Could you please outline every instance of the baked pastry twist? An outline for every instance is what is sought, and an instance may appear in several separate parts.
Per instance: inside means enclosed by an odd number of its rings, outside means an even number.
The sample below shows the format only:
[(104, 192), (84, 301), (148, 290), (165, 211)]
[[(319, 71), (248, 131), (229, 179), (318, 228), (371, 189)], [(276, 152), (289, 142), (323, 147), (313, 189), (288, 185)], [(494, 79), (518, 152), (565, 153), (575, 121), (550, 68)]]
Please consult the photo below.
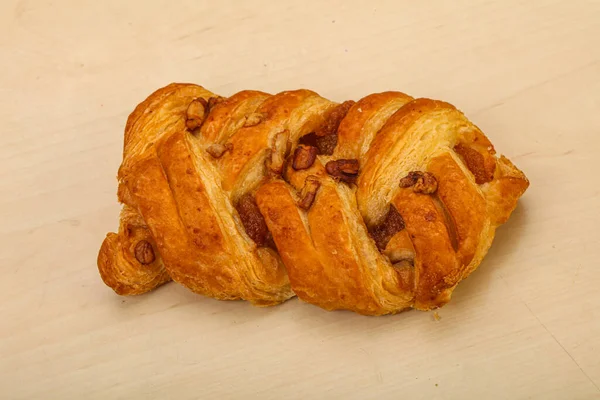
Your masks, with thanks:
[(415, 99), (398, 91), (372, 94), (356, 102), (334, 103), (309, 90), (288, 91), (275, 95), (245, 90), (225, 99), (193, 84), (172, 84), (157, 91), (137, 107), (126, 123), (123, 162), (118, 174), (120, 203), (124, 203), (119, 232), (106, 235), (97, 263), (104, 282), (120, 294), (140, 294), (172, 279), (198, 293), (219, 299), (245, 299), (256, 305), (274, 305), (296, 295), (303, 300), (329, 310), (346, 309), (369, 315), (391, 314), (409, 308), (428, 310), (447, 304), (456, 285), (477, 268), (490, 246), (497, 227), (506, 221), (530, 182), (506, 157), (498, 157), (486, 136), (451, 104), (427, 99)]

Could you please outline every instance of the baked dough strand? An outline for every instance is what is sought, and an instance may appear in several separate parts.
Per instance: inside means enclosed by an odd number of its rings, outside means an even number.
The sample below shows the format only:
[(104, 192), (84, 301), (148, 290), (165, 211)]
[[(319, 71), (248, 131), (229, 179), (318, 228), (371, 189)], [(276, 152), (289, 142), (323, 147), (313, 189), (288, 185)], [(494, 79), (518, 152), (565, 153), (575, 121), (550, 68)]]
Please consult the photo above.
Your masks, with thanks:
[(430, 310), (447, 304), (456, 285), (476, 269), (491, 245), (497, 226), (507, 221), (530, 182), (505, 156), (498, 157), (489, 139), (458, 110), (447, 102), (414, 98), (399, 92), (385, 92), (338, 104), (307, 90), (288, 91), (273, 95), (257, 91), (242, 91), (226, 99), (193, 84), (172, 84), (153, 93), (133, 111), (126, 125), (123, 161), (119, 171), (118, 197), (123, 206), (119, 231), (106, 236), (97, 259), (102, 280), (119, 294), (142, 294), (172, 279), (199, 294), (223, 300), (243, 299), (260, 306), (275, 305), (294, 296), (328, 310), (345, 309), (368, 315), (396, 313), (411, 308)]

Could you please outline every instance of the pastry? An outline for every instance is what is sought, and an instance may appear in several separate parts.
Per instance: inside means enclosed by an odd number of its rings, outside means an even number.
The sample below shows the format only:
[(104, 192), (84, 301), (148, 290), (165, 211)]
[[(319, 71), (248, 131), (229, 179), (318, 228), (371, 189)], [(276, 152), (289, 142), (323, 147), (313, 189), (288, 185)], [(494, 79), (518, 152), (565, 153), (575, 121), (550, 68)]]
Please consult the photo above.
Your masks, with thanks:
[(245, 90), (225, 99), (194, 84), (172, 84), (153, 93), (130, 116), (126, 125), (123, 161), (118, 174), (118, 197), (123, 206), (119, 232), (106, 235), (97, 263), (104, 282), (120, 294), (142, 294), (172, 279), (197, 293), (219, 299), (243, 299), (260, 306), (278, 304), (294, 296), (328, 310), (345, 309), (368, 315), (395, 313), (410, 308), (429, 310), (447, 304), (456, 285), (477, 268), (491, 245), (496, 228), (507, 220), (529, 183), (525, 175), (503, 156), (498, 157), (489, 139), (457, 109), (446, 102), (414, 98), (399, 92), (378, 93), (338, 104), (307, 90), (286, 91), (275, 95)]

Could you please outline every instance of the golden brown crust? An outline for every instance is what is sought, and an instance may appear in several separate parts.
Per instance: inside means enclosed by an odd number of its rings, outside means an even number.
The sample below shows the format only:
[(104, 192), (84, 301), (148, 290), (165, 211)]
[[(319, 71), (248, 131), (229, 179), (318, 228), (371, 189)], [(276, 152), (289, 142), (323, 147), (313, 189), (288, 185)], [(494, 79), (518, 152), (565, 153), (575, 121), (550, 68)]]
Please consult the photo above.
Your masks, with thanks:
[(125, 130), (124, 140), (123, 163), (119, 171), (119, 179), (126, 175), (128, 167), (146, 152), (152, 148), (156, 140), (173, 132), (185, 130), (186, 112), (189, 105), (195, 98), (210, 98), (214, 94), (197, 85), (173, 83), (152, 93), (145, 101), (139, 104), (128, 118)]
[[(358, 101), (338, 105), (309, 90), (289, 91), (274, 95), (248, 90), (223, 99), (196, 85), (172, 84), (154, 93), (134, 110), (126, 126), (124, 160), (119, 172), (119, 200), (126, 204), (120, 225), (138, 227), (107, 236), (99, 255), (98, 264), (103, 280), (120, 294), (142, 293), (171, 278), (194, 291), (217, 299), (246, 299), (257, 305), (277, 304), (296, 294), (303, 300), (329, 310), (346, 309), (369, 315), (395, 313), (411, 307), (426, 310), (447, 304), (457, 283), (477, 268), (490, 246), (497, 226), (506, 221), (529, 184), (525, 175), (504, 157), (497, 158), (491, 141), (454, 106), (437, 100), (415, 99), (398, 91), (373, 94)], [(298, 144), (300, 137), (333, 137), (327, 152)], [(204, 105), (190, 115), (189, 106), (198, 103)]]
[(285, 132), (289, 133), (288, 140), (294, 144), (300, 137), (316, 128), (323, 119), (326, 111), (335, 104), (322, 98), (312, 91), (306, 90), (298, 90), (280, 93), (265, 100), (256, 112), (264, 116), (259, 124), (241, 128), (231, 139), (232, 151), (223, 156), (219, 161), (220, 170), (222, 178), (223, 189), (227, 191), (234, 191), (233, 198), (235, 200), (244, 193), (253, 189), (266, 173), (263, 169), (268, 155), (274, 150), (276, 135)]
[(432, 159), (427, 169), (438, 177), (438, 187), (437, 194), (446, 209), (451, 220), (451, 224), (456, 232), (457, 252), (462, 264), (466, 266), (471, 262), (479, 243), (479, 238), (483, 231), (487, 221), (485, 200), (478, 189), (468, 179), (456, 162), (448, 152)]
[(436, 119), (438, 115), (444, 116), (443, 120), (450, 120), (454, 122), (460, 113), (451, 105), (444, 102), (427, 99), (416, 99), (404, 105), (390, 117), (377, 134), (369, 149), (363, 158), (362, 169), (357, 185), (357, 197), (360, 211), (368, 224), (377, 223), (383, 216), (385, 205), (390, 202), (393, 196), (393, 190), (398, 182), (411, 171), (423, 169), (421, 154), (410, 154), (403, 156), (415, 146), (420, 145), (424, 137), (428, 137), (431, 149), (421, 149), (432, 151), (437, 150), (442, 143), (432, 134), (431, 128), (438, 125)]
[(247, 123), (249, 117), (253, 117), (256, 122), (258, 115), (253, 112), (271, 95), (257, 91), (241, 91), (226, 99), (212, 108), (201, 129), (201, 136), (209, 143), (223, 143), (232, 135), (236, 133), (242, 126)]
[(393, 199), (393, 203), (405, 220), (406, 228), (415, 249), (415, 308), (427, 310), (438, 307), (446, 303), (450, 298), (449, 290), (457, 283), (461, 276), (459, 263), (454, 252), (443, 215), (436, 206), (431, 196), (417, 193), (409, 189), (401, 189)]
[(318, 299), (326, 299), (331, 308), (340, 309), (348, 309), (367, 314), (374, 313), (381, 309), (379, 301), (369, 289), (371, 282), (365, 276), (359, 257), (355, 255), (356, 249), (352, 241), (351, 227), (347, 225), (344, 209), (334, 185), (328, 184), (321, 189), (317, 199), (308, 213), (308, 221), (316, 251), (321, 255), (322, 265), (320, 282), (317, 293)]
[(286, 267), (290, 280), (294, 282), (294, 292), (303, 300), (313, 303), (320, 300), (314, 290), (319, 286), (319, 274), (322, 269), (319, 256), (315, 249), (297, 208), (295, 200), (284, 183), (280, 181), (276, 181), (261, 186), (256, 193), (256, 201), (266, 220), (278, 248), (287, 249), (279, 252)]
[(353, 105), (344, 119), (340, 124), (338, 130), (338, 142), (336, 150), (335, 158), (361, 158), (369, 147), (372, 141), (383, 125), (393, 113), (405, 104), (413, 99), (412, 97), (400, 92), (385, 92), (372, 94), (363, 98)]
[[(218, 200), (207, 196), (205, 180), (213, 184), (215, 176), (210, 174), (201, 179), (197, 165), (202, 157), (196, 157), (206, 142), (195, 142), (193, 137), (185, 131), (187, 105), (199, 98), (208, 104), (213, 94), (195, 85), (170, 85), (153, 94), (132, 113), (127, 124), (124, 162), (120, 170), (119, 198), (134, 206), (148, 223), (152, 238), (170, 276), (194, 291), (222, 299), (246, 299), (258, 305), (276, 304), (292, 296), (285, 270), (277, 254), (271, 250), (258, 248), (244, 233), (230, 228), (236, 226), (236, 216), (231, 213), (232, 207), (225, 198)], [(214, 105), (206, 120), (200, 121), (203, 131), (212, 141), (225, 140), (241, 127), (248, 113), (252, 113), (269, 94), (249, 91)], [(111, 236), (101, 250), (99, 266), (107, 284), (122, 293), (131, 293), (120, 289), (127, 284), (119, 274), (106, 274), (108, 262), (106, 256), (115, 241)], [(226, 218), (222, 209), (228, 207)], [(130, 254), (135, 257), (135, 247)]]
[(152, 290), (158, 286), (171, 280), (164, 267), (162, 261), (152, 249), (155, 258), (148, 263), (149, 259), (141, 259), (141, 263), (134, 251), (140, 243), (146, 243), (153, 249), (157, 246), (151, 236), (148, 228), (139, 214), (134, 210), (125, 206), (121, 213), (119, 233), (108, 233), (102, 244), (98, 257), (98, 265), (100, 274), (105, 283), (117, 293), (123, 295), (141, 294)]
[[(139, 206), (140, 211), (157, 240), (158, 249), (172, 278), (195, 292), (219, 299), (244, 299), (260, 305), (275, 304), (292, 296), (283, 267), (276, 258), (259, 252), (255, 245), (241, 236), (241, 232), (231, 229), (235, 224), (230, 209), (226, 215), (222, 210), (229, 205), (226, 199), (208, 195), (210, 191), (201, 175), (197, 165), (199, 160), (194, 158), (190, 143), (193, 139), (189, 133), (179, 131), (158, 144), (158, 157), (153, 157), (136, 165), (140, 170), (130, 182), (130, 190)], [(210, 176), (204, 178), (210, 181)]]
[(160, 136), (173, 129), (180, 129), (185, 123), (184, 115), (191, 100), (211, 93), (199, 86), (188, 84), (171, 84), (163, 88), (157, 90), (135, 108), (128, 118), (125, 129), (124, 140), (123, 162), (119, 170), (119, 178), (118, 199), (125, 205), (121, 214), (120, 228), (118, 233), (109, 233), (102, 246), (98, 259), (98, 266), (105, 283), (120, 294), (138, 294), (148, 291), (170, 279), (159, 256), (155, 255), (156, 261), (150, 264), (160, 267), (140, 268), (135, 257), (135, 246), (130, 246), (126, 228), (133, 220), (135, 226), (145, 226), (143, 230), (138, 229), (150, 244), (154, 242), (142, 218), (136, 211), (137, 207), (127, 187), (123, 182), (127, 175), (128, 168), (147, 152), (152, 152), (154, 143)]
[(483, 186), (483, 191), (486, 197), (487, 202), (488, 212), (491, 217), (493, 224), (498, 225), (505, 223), (516, 206), (519, 198), (525, 192), (529, 185), (529, 182), (525, 175), (517, 168), (505, 157), (501, 156), (498, 161), (495, 180)]

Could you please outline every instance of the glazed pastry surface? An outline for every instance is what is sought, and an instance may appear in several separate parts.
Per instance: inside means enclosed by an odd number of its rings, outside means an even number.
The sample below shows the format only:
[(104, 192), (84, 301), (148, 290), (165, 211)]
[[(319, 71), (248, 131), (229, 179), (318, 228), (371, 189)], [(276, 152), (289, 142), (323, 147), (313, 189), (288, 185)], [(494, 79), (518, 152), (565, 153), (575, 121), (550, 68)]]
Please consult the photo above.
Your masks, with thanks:
[(529, 183), (525, 175), (503, 156), (498, 157), (489, 139), (457, 109), (448, 103), (390, 92), (372, 94), (357, 101), (332, 102), (307, 89), (271, 94), (245, 90), (225, 99), (193, 84), (172, 84), (153, 93), (133, 111), (126, 124), (123, 161), (118, 174), (118, 199), (123, 205), (118, 233), (109, 233), (101, 246), (97, 264), (102, 278), (117, 294), (144, 294), (171, 279), (200, 294), (223, 300), (243, 299), (260, 306), (275, 305), (294, 296), (328, 310), (345, 309), (368, 315), (395, 313), (410, 308), (428, 310), (447, 304), (456, 285), (477, 268), (491, 245), (496, 228), (507, 220)]

